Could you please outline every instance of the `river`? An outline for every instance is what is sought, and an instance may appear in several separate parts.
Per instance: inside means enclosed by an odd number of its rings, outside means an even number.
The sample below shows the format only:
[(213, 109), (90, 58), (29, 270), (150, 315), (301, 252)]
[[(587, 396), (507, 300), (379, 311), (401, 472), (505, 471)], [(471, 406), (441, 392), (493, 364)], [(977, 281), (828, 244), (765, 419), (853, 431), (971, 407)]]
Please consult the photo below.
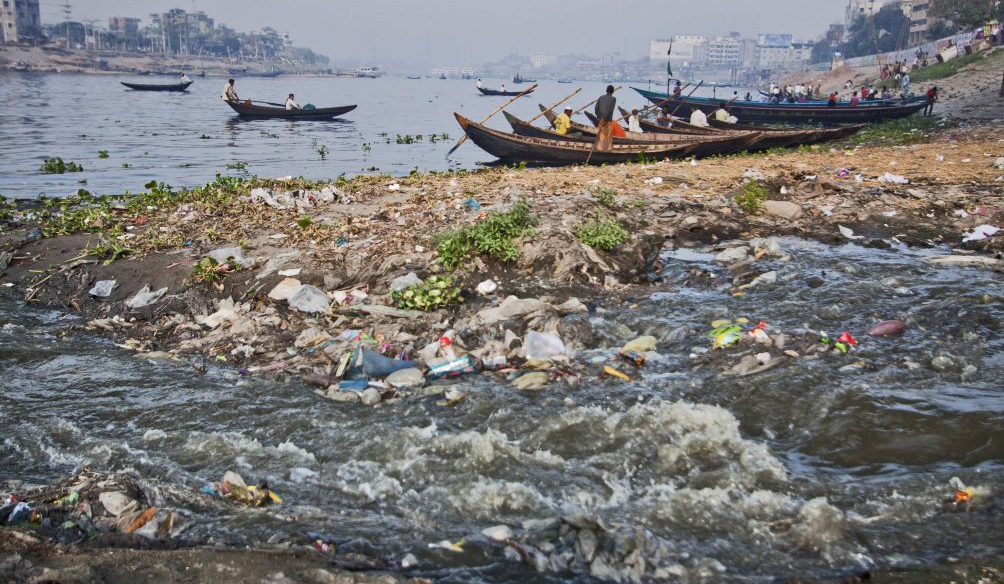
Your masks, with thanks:
[[(387, 77), (372, 79), (309, 77), (237, 78), (236, 89), (241, 98), (283, 103), (291, 92), (301, 105), (311, 103), (319, 107), (354, 104), (359, 107), (338, 120), (316, 122), (269, 120), (242, 121), (220, 98), (226, 78), (197, 78), (186, 93), (128, 91), (120, 82), (169, 83), (176, 79), (165, 77), (0, 73), (0, 194), (9, 198), (62, 197), (84, 188), (98, 195), (138, 192), (150, 180), (162, 181), (176, 188), (200, 186), (214, 179), (215, 174), (268, 177), (301, 176), (310, 179), (331, 179), (365, 173), (407, 174), (412, 171), (471, 169), (495, 159), (469, 142), (461, 147), (447, 160), (446, 153), (463, 134), (452, 113), (457, 112), (478, 121), (510, 98), (481, 96), (472, 80)], [(525, 120), (540, 114), (537, 103), (552, 105), (579, 87), (584, 89), (567, 103), (579, 107), (603, 94), (605, 83), (564, 84), (544, 80), (534, 92), (506, 109)], [(45, 159), (55, 157), (83, 165), (83, 172), (47, 175), (39, 170)], [(617, 94), (622, 107), (644, 107), (645, 100), (626, 85)], [(488, 125), (511, 132), (500, 113)], [(498, 88), (504, 80), (484, 79), (485, 87)], [(509, 90), (529, 88), (529, 84), (506, 84)]]
[[(505, 522), (519, 531), (525, 521), (581, 515), (643, 531), (669, 551), (655, 562), (681, 582), (773, 582), (785, 577), (830, 578), (879, 566), (917, 567), (954, 558), (1002, 553), (1000, 490), (1004, 482), (1004, 338), (1002, 331), (1004, 280), (985, 269), (937, 266), (926, 260), (937, 251), (830, 246), (798, 239), (779, 241), (789, 258), (761, 262), (778, 273), (777, 284), (734, 297), (707, 249), (666, 252), (666, 282), (640, 291), (630, 303), (606, 305), (590, 318), (599, 335), (594, 349), (578, 357), (600, 363), (627, 339), (644, 332), (658, 337), (660, 358), (651, 358), (634, 382), (587, 377), (576, 387), (554, 384), (547, 391), (522, 393), (489, 374), (458, 382), (470, 395), (454, 407), (442, 405), (440, 396), (414, 397), (379, 408), (330, 402), (299, 382), (242, 377), (233, 369), (212, 367), (201, 377), (189, 365), (150, 361), (85, 332), (62, 333), (76, 318), (9, 304), (0, 305), (0, 373), (5, 387), (0, 477), (47, 483), (80, 467), (130, 471), (163, 486), (169, 504), (188, 509), (186, 499), (169, 493), (193, 492), (232, 468), (252, 480), (264, 480), (288, 502), (283, 507), (256, 511), (224, 506), (187, 515), (185, 535), (235, 546), (317, 537), (336, 542), (339, 549), (399, 558), (413, 552), (420, 562), (410, 573), (443, 582), (562, 582), (569, 574), (536, 575), (530, 567), (509, 560), (477, 536), (482, 529)], [(790, 361), (748, 378), (723, 375), (716, 360), (700, 367), (711, 320), (744, 317), (797, 337), (802, 331), (852, 332), (861, 343), (848, 354)], [(980, 492), (980, 504), (965, 513), (943, 507), (958, 485), (953, 476)], [(900, 318), (910, 329), (900, 337), (871, 338), (863, 332), (884, 318)], [(429, 542), (467, 540), (463, 554), (428, 547)]]

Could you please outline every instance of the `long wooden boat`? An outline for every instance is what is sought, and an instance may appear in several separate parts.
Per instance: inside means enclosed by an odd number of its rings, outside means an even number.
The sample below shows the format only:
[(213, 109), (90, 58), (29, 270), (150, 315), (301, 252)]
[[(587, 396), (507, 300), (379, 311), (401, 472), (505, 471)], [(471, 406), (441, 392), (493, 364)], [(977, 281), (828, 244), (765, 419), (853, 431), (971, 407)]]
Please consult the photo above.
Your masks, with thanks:
[(681, 105), (680, 110), (688, 113), (693, 109), (699, 109), (709, 115), (723, 105), (728, 105), (730, 112), (745, 122), (831, 125), (853, 123), (875, 122), (903, 118), (919, 111), (925, 107), (925, 102), (909, 103), (902, 105), (830, 106), (791, 104), (780, 105), (755, 102), (745, 102), (699, 98), (678, 99), (663, 93), (649, 91), (638, 88), (632, 88), (647, 99), (673, 109)]
[(324, 108), (302, 109), (294, 109), (288, 110), (283, 107), (266, 106), (254, 104), (251, 100), (237, 102), (225, 100), (228, 105), (243, 118), (252, 119), (263, 119), (270, 118), (289, 119), (322, 120), (335, 118), (355, 109), (358, 105), (350, 105)]
[[(653, 134), (626, 132), (626, 138), (614, 137), (613, 141), (617, 144), (663, 145), (691, 143), (696, 145), (688, 154), (698, 157), (717, 155), (724, 155), (751, 149), (764, 135), (759, 132), (742, 132), (730, 133), (722, 132), (715, 135), (699, 136), (689, 136), (681, 134)], [(562, 140), (592, 143), (596, 140), (597, 129), (573, 122), (569, 134), (559, 134), (552, 130), (534, 126), (504, 111), (504, 115), (516, 134), (523, 136), (554, 140)], [(545, 114), (550, 121), (555, 117), (551, 110), (546, 110)]]
[[(640, 120), (643, 130), (647, 132), (688, 135), (692, 137), (728, 133), (763, 132), (763, 138), (755, 144), (751, 151), (759, 151), (778, 147), (807, 145), (829, 140), (845, 138), (854, 134), (865, 128), (868, 124), (862, 124), (824, 128), (820, 127), (800, 128), (782, 128), (750, 124), (722, 122), (710, 116), (708, 119), (709, 127), (696, 126), (682, 120), (674, 119), (671, 126), (665, 127), (646, 120)], [(627, 115), (627, 111), (620, 107), (621, 115)]]
[[(504, 91), (488, 89), (483, 87), (476, 88), (484, 95), (489, 96), (514, 96), (519, 95), (524, 92), (519, 90), (515, 91)], [(530, 89), (525, 93), (532, 93), (535, 89)]]
[(499, 131), (483, 126), (455, 112), (455, 117), (469, 138), (476, 144), (490, 154), (503, 161), (512, 162), (528, 162), (570, 164), (588, 163), (595, 164), (630, 162), (642, 160), (680, 158), (688, 156), (695, 145), (691, 143), (666, 145), (638, 144), (614, 144), (609, 151), (594, 150), (592, 143), (567, 140), (553, 140), (520, 136)]
[(121, 82), (120, 83), (130, 89), (140, 91), (165, 91), (184, 92), (194, 81), (189, 81), (187, 82), (181, 82), (170, 84), (148, 84)]

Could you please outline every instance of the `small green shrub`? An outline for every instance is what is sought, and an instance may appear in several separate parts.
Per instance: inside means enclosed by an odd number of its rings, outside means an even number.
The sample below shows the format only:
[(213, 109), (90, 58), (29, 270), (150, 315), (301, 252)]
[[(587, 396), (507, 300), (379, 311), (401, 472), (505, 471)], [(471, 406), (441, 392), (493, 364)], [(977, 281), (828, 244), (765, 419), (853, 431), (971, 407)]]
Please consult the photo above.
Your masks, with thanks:
[(767, 189), (754, 181), (750, 181), (743, 185), (739, 193), (735, 195), (734, 200), (740, 209), (750, 214), (755, 214), (759, 212), (763, 209), (763, 203), (768, 197)]
[(615, 189), (604, 187), (600, 187), (593, 193), (593, 196), (600, 204), (609, 209), (614, 209), (616, 204), (615, 200), (617, 193)]
[(402, 290), (394, 291), (390, 295), (399, 308), (426, 311), (430, 311), (462, 301), (460, 294), (461, 290), (459, 286), (453, 286), (453, 278), (449, 276), (431, 276), (422, 284), (412, 285)]
[(574, 232), (575, 236), (584, 244), (597, 249), (608, 251), (627, 241), (629, 234), (616, 219), (608, 217), (601, 220), (592, 220), (578, 225)]
[(98, 157), (101, 159), (105, 159), (109, 158), (109, 152), (106, 150), (99, 150)]
[(56, 158), (45, 159), (40, 169), (43, 173), (52, 174), (62, 174), (66, 172), (79, 172), (83, 171), (83, 167), (75, 162), (64, 162), (61, 157), (54, 157)]
[(313, 220), (311, 216), (307, 215), (303, 215), (296, 220), (297, 226), (301, 229), (306, 229), (313, 225)]
[(466, 259), (476, 254), (485, 254), (495, 259), (505, 262), (515, 261), (519, 256), (519, 249), (513, 241), (516, 238), (533, 234), (534, 219), (530, 213), (530, 205), (521, 199), (508, 211), (501, 213), (491, 213), (485, 218), (471, 226), (458, 229), (442, 235), (437, 248), (438, 259), (447, 270), (454, 270)]

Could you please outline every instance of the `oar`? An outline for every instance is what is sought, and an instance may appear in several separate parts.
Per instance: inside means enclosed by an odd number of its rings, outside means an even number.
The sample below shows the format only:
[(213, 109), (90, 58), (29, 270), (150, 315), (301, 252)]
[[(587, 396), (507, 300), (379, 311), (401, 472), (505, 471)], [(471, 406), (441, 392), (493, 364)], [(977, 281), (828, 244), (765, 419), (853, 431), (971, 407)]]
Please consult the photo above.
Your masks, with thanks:
[[(583, 89), (579, 88), (548, 108), (548, 110), (553, 110), (560, 105), (578, 93)], [(531, 123), (540, 117), (544, 115), (543, 109), (540, 113), (528, 121), (527, 123)]]
[[(580, 113), (590, 106), (594, 104), (600, 98), (597, 98), (583, 106), (574, 112), (573, 112), (572, 116)], [(614, 92), (618, 91), (621, 87), (622, 86), (619, 86), (615, 87)]]
[(671, 119), (689, 97), (703, 84), (703, 80), (700, 80), (697, 86), (694, 87), (686, 97), (684, 97), (673, 111), (668, 117)]
[[(497, 108), (478, 123), (483, 124), (494, 115), (516, 100), (534, 90), (539, 85), (535, 82), (532, 86), (512, 98)], [(466, 133), (449, 151), (446, 156), (448, 158), (461, 144), (467, 140), (468, 137)]]

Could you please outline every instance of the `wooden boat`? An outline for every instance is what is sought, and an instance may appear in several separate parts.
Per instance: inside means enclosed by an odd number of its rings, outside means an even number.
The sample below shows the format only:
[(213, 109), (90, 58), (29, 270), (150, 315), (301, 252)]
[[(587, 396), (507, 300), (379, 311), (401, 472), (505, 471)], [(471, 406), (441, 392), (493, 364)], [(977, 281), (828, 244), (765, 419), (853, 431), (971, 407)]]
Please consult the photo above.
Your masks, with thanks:
[[(763, 132), (763, 138), (755, 144), (751, 151), (756, 151), (779, 147), (805, 145), (851, 136), (868, 125), (863, 124), (825, 128), (818, 127), (806, 128), (781, 128), (750, 124), (724, 122), (708, 117), (709, 127), (696, 126), (682, 120), (674, 119), (671, 127), (666, 127), (644, 120), (640, 120), (642, 127), (645, 132), (703, 136), (725, 133)], [(620, 107), (621, 115), (627, 115), (627, 111)]]
[[(506, 91), (494, 90), (481, 87), (476, 88), (484, 95), (489, 96), (515, 96), (525, 92), (519, 90), (515, 91)], [(535, 90), (533, 89), (528, 90), (530, 91), (526, 91), (527, 94)]]
[(120, 83), (130, 89), (140, 91), (165, 91), (184, 92), (194, 81), (189, 81), (187, 82), (181, 82), (170, 84), (145, 84), (121, 82)]
[(306, 109), (294, 109), (288, 110), (283, 107), (260, 105), (255, 104), (250, 100), (237, 102), (224, 100), (228, 105), (243, 118), (252, 119), (263, 119), (270, 118), (289, 119), (322, 120), (332, 119), (355, 109), (356, 105), (339, 106), (335, 107)]
[(558, 78), (556, 83), (565, 84), (570, 84), (574, 82), (570, 79), (566, 78)]
[(455, 113), (455, 117), (469, 138), (476, 144), (490, 154), (504, 161), (570, 164), (586, 163), (595, 164), (631, 162), (641, 160), (680, 158), (689, 155), (695, 144), (654, 145), (650, 144), (614, 144), (609, 151), (596, 151), (591, 143), (567, 140), (554, 140), (525, 137), (498, 131), (484, 126)]
[[(724, 155), (750, 149), (763, 135), (758, 132), (726, 133), (704, 136), (690, 136), (679, 134), (651, 134), (628, 132), (625, 138), (613, 137), (614, 144), (666, 145), (675, 144), (697, 144), (688, 154), (700, 157), (715, 155)], [(504, 111), (504, 115), (516, 134), (523, 136), (546, 139), (585, 142), (590, 144), (595, 141), (597, 130), (580, 124), (573, 123), (570, 134), (560, 134), (549, 129), (534, 126)], [(549, 120), (555, 117), (552, 111)]]
[(902, 118), (917, 112), (925, 107), (925, 102), (909, 103), (902, 105), (889, 105), (881, 104), (858, 106), (835, 106), (796, 104), (775, 104), (702, 98), (677, 99), (664, 93), (653, 92), (637, 88), (632, 88), (651, 102), (675, 109), (679, 105), (681, 110), (688, 113), (693, 109), (699, 109), (709, 115), (721, 106), (727, 104), (731, 113), (740, 119), (748, 122), (771, 123), (835, 125), (839, 124), (873, 122)]
[(407, 80), (408, 79), (414, 80), (421, 79), (421, 76), (407, 76)]

